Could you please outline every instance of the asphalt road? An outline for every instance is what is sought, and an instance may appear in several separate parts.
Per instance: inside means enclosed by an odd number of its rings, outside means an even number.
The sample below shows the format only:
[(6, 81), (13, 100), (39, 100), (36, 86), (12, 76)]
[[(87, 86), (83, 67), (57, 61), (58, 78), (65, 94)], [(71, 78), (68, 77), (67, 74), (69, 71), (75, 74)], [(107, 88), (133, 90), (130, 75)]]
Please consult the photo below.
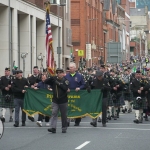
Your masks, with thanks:
[[(92, 127), (90, 124), (91, 119), (89, 117), (83, 118), (81, 123), (79, 127), (74, 127), (74, 122), (71, 122), (70, 126), (68, 129), (66, 134), (61, 133), (61, 123), (59, 119), (56, 134), (52, 134), (47, 132), (47, 128), (43, 122), (43, 127), (37, 127), (36, 122), (32, 122), (27, 119), (26, 123), (26, 127), (21, 127), (21, 126), (17, 128), (13, 127), (13, 123), (8, 122), (9, 119), (8, 110), (6, 118), (4, 135), (0, 141), (0, 150), (73, 150), (77, 149), (86, 150), (146, 150), (150, 149), (150, 121), (145, 121), (141, 124), (134, 124), (133, 121), (134, 117), (134, 113), (128, 114), (121, 114), (119, 119), (116, 121), (112, 120), (107, 123), (107, 127), (102, 127), (101, 123), (98, 123), (98, 127)], [(37, 116), (34, 117), (37, 119)]]

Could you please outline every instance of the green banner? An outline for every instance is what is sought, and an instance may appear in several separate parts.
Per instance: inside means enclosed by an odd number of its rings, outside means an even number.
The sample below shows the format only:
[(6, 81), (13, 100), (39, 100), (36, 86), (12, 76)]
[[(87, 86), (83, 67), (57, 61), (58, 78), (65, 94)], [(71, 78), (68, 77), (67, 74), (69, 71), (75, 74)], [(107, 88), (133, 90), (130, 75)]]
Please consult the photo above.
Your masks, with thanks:
[[(92, 90), (89, 94), (86, 90), (82, 90), (77, 92), (76, 91), (72, 91), (68, 93), (68, 118), (76, 118), (86, 116), (90, 116), (91, 118), (95, 118), (99, 116), (99, 115), (102, 111), (102, 92), (99, 90)], [(25, 93), (24, 106), (24, 111), (30, 116), (38, 113), (49, 116), (51, 115), (51, 104), (53, 95), (51, 91), (42, 89), (38, 90), (30, 89), (32, 88), (26, 88), (27, 92)]]

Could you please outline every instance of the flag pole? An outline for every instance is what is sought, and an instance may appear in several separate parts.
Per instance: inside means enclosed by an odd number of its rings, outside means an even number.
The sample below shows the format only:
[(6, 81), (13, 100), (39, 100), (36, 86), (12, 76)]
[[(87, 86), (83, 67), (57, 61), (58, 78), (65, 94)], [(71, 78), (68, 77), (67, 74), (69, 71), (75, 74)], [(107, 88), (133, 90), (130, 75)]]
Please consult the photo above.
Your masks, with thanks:
[[(55, 62), (54, 59), (54, 51), (52, 41), (48, 42), (50, 50), (51, 50), (51, 58), (50, 62), (51, 60), (50, 65), (48, 61), (50, 60), (49, 59), (48, 52), (46, 53), (47, 55), (47, 63), (46, 61), (47, 65), (47, 70), (48, 74), (52, 75), (53, 77), (55, 74), (55, 70), (56, 70), (54, 62)], [(44, 1), (44, 5), (46, 6), (46, 15), (49, 14), (50, 14), (50, 8), (51, 6), (49, 1), (45, 2)]]

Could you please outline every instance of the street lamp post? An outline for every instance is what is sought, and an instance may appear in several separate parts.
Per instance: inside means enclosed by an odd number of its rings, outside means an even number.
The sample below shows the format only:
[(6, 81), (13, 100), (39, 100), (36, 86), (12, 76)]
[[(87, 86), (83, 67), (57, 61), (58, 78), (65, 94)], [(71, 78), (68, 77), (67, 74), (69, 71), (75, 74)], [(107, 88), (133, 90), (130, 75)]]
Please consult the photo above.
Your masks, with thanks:
[[(88, 44), (92, 44), (91, 43), (89, 40), (90, 40), (89, 31), (90, 31), (89, 28), (89, 22), (95, 20), (99, 19), (97, 18), (93, 18), (91, 19), (86, 19), (88, 20)], [(88, 67), (89, 65), (89, 58), (88, 60)], [(94, 57), (93, 55), (92, 57)], [(94, 51), (93, 52), (94, 54)], [(92, 61), (91, 60), (91, 62), (92, 62)]]
[(60, 33), (59, 20), (60, 11), (60, 7), (58, 5), (58, 45), (57, 49), (58, 59), (58, 68), (60, 68), (60, 57), (61, 53), (60, 40)]
[(66, 3), (61, 4), (57, 5), (58, 7), (58, 45), (57, 49), (58, 59), (58, 68), (60, 68), (60, 63), (61, 57), (60, 59), (61, 52), (60, 39), (60, 29), (59, 25), (60, 27), (59, 22), (60, 8), (60, 6), (66, 6)]
[(43, 60), (45, 56), (42, 55), (42, 53), (40, 53), (37, 58), (37, 59), (41, 61), (41, 64), (40, 71), (43, 72)]
[(21, 56), (22, 60), (23, 58), (23, 75), (25, 78), (25, 59), (28, 53), (29, 52), (25, 53), (22, 53)]

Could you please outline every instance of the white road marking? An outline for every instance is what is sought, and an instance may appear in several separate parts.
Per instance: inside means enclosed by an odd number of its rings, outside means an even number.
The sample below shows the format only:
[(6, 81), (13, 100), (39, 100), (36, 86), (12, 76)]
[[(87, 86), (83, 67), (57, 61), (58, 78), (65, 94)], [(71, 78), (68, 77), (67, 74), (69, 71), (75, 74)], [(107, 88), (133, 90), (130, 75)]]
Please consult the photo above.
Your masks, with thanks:
[[(150, 131), (150, 129), (135, 128), (115, 128), (105, 127), (107, 128), (101, 127), (95, 127), (97, 128), (93, 127), (70, 127), (67, 129), (99, 129), (103, 130), (101, 129), (106, 130), (129, 130), (144, 131)], [(5, 129), (43, 129), (43, 128), (47, 129), (49, 127), (29, 127), (25, 126), (27, 127), (16, 127), (18, 128), (12, 127), (5, 127)], [(62, 128), (60, 127), (56, 127), (60, 129)]]
[(80, 149), (84, 147), (85, 146), (91, 142), (89, 141), (87, 141), (85, 142), (76, 148), (74, 149)]
[(122, 133), (120, 133), (114, 138), (118, 138)]
[[(118, 122), (114, 123), (108, 123), (110, 122), (106, 123), (109, 125), (110, 124), (114, 125), (112, 124), (116, 125), (114, 124), (118, 125), (116, 124), (121, 125), (137, 125), (134, 123), (116, 123)], [(81, 122), (81, 124), (90, 124), (90, 120), (89, 122)], [(142, 123), (143, 124), (138, 124), (138, 126), (143, 125), (150, 125), (150, 124), (146, 124)], [(60, 123), (62, 122), (57, 122)], [(74, 123), (73, 121), (72, 123)], [(99, 122), (98, 124), (100, 124)]]
[[(108, 124), (112, 125), (116, 125), (114, 124), (119, 125), (132, 125), (143, 126), (141, 125), (146, 126), (150, 126), (150, 122), (149, 124), (140, 123), (142, 124), (129, 123), (116, 123), (118, 122), (114, 123), (109, 123), (109, 122), (106, 124), (110, 125)], [(82, 122), (79, 124), (88, 124), (89, 126), (90, 122), (91, 121), (87, 122)], [(10, 122), (5, 122), (5, 124), (10, 124)], [(61, 122), (57, 122), (59, 124), (63, 124)], [(75, 122), (70, 122), (72, 124)], [(100, 124), (102, 123), (97, 123)]]

